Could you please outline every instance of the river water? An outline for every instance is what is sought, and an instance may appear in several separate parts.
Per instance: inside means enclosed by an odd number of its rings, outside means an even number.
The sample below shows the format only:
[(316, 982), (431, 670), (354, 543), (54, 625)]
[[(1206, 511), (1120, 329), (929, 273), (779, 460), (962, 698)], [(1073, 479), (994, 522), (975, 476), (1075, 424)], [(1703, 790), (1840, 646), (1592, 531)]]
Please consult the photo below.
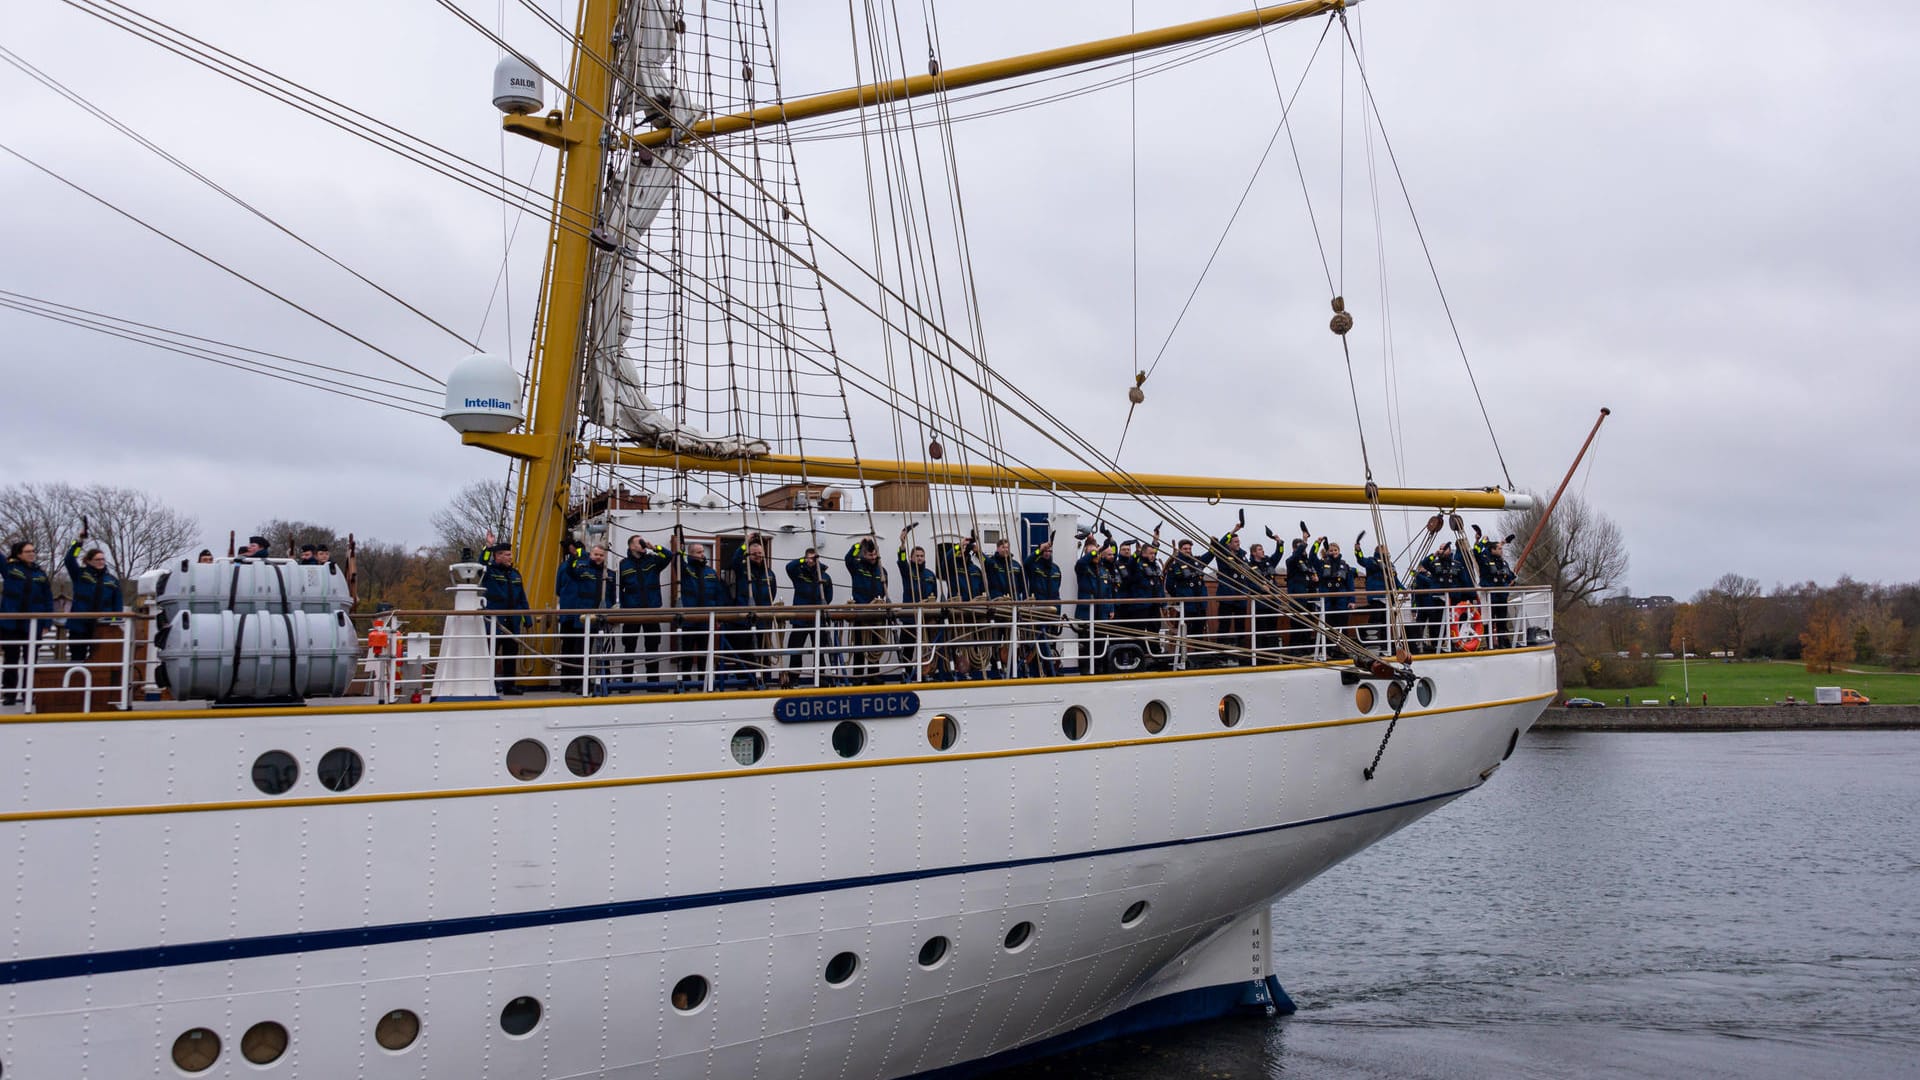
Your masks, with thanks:
[(1488, 785), (1327, 873), (1275, 908), (1274, 950), (1281, 980), (1301, 1009), (1289, 1018), (1221, 1022), (1127, 1038), (995, 1075), (995, 1080), (1067, 1077), (1318, 1078), (1541, 1076), (1702, 1077), (1920, 1077), (1920, 732), (1811, 732), (1670, 734), (1534, 732)]

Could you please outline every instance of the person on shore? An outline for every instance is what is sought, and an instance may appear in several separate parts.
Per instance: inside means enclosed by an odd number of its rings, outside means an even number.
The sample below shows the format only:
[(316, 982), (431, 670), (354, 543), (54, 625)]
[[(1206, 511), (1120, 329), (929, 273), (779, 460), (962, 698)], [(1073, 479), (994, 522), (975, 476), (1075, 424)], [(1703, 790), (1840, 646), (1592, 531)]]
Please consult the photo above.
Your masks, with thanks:
[[(486, 565), (482, 575), (483, 609), (498, 612), (528, 611), (530, 605), (520, 573), (513, 565), (514, 551), (512, 543), (493, 543), (483, 551), (482, 562)], [(490, 616), (495, 647), (495, 686), (498, 693), (517, 696), (523, 692), (519, 684), (517, 667), (521, 646), (518, 635), (525, 630), (528, 620), (526, 615), (501, 614)]]
[[(0, 612), (17, 615), (49, 614), (53, 609), (51, 583), (45, 571), (38, 564), (36, 546), (30, 541), (18, 541), (10, 545), (0, 589)], [(0, 619), (0, 662), (4, 662), (4, 675), (0, 682), (0, 693), (4, 693), (4, 704), (14, 704), (20, 699), (14, 692), (25, 685), (25, 663), (33, 632), (37, 629), (30, 618)]]
[[(793, 671), (806, 667), (821, 673), (828, 658), (824, 652), (815, 661), (814, 648), (824, 648), (827, 642), (824, 613), (804, 611), (793, 614), (786, 644), (791, 657), (787, 671), (781, 674), (782, 687), (791, 685)], [(827, 568), (820, 563), (817, 550), (810, 547), (798, 558), (787, 562), (785, 571), (793, 590), (793, 603), (796, 608), (813, 608), (832, 604), (834, 599), (834, 583)]]
[[(66, 552), (64, 566), (72, 586), (72, 601), (70, 610), (74, 613), (117, 613), (123, 609), (123, 595), (119, 581), (108, 568), (105, 553), (97, 547), (89, 548), (82, 555), (82, 548), (90, 536), (84, 529)], [(69, 656), (74, 663), (84, 664), (91, 658), (92, 648), (87, 642), (98, 634), (101, 624), (99, 619), (69, 619), (66, 624)]]
[[(644, 537), (637, 534), (629, 538), (627, 552), (618, 566), (619, 607), (624, 611), (656, 615), (664, 605), (660, 574), (672, 564), (672, 557), (664, 546), (648, 543)], [(621, 631), (621, 652), (624, 658), (623, 675), (658, 674), (660, 670), (661, 623), (652, 617), (646, 621), (625, 624)]]

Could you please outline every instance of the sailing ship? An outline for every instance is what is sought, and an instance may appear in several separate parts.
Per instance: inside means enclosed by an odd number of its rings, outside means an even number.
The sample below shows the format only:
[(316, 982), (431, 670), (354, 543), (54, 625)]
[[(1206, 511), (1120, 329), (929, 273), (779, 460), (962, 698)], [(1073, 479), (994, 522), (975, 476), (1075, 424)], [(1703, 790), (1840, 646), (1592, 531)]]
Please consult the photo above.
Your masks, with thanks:
[[(1539, 590), (1459, 583), (1448, 599), (1499, 617), (1469, 649), (1409, 636), (1407, 599), (1391, 578), (1371, 629), (1288, 595), (1194, 519), (1200, 503), (1359, 506), (1384, 540), (1384, 508), (1420, 508), (1415, 555), (1451, 531), (1464, 549), (1461, 513), (1525, 507), (1516, 491), (1171, 476), (1133, 471), (1058, 421), (989, 360), (955, 190), (929, 197), (953, 162), (947, 131), (959, 92), (1146, 56), (1172, 61), (1313, 19), (1346, 38), (1343, 0), (1308, 0), (985, 63), (946, 67), (930, 33), (927, 70), (908, 74), (890, 22), (870, 23), (860, 80), (823, 96), (780, 97), (772, 36), (756, 4), (713, 13), (671, 0), (584, 0), (563, 78), (507, 46), (494, 86), (507, 130), (553, 148), (559, 158), (535, 340), (527, 370), (483, 354), (453, 369), (444, 414), (466, 442), (514, 462), (512, 537), (534, 612), (522, 665), (503, 676), (566, 692), (499, 697), (502, 624), (479, 615), (479, 564), (455, 567), (456, 615), (388, 614), (362, 639), (373, 696), (195, 706), (189, 697), (114, 713), (29, 710), (0, 717), (0, 746), (18, 781), (0, 803), (0, 846), (15, 869), (6, 924), (0, 1076), (616, 1077), (961, 1075), (1116, 1033), (1247, 1010), (1289, 1010), (1272, 905), (1326, 869), (1487, 781), (1554, 693), (1551, 605)], [(1200, 537), (1218, 595), (1120, 614), (1077, 592), (902, 601), (895, 578), (883, 602), (689, 610), (676, 605), (696, 543), (738, 575), (753, 543), (774, 567), (814, 550), (832, 573), (901, 538), (967, 564), (1004, 541), (1020, 556), (1114, 533), (1152, 536), (1151, 521)], [(869, 147), (874, 248), (864, 260), (825, 238), (806, 215), (793, 163), (795, 131), (860, 137)], [(583, 543), (623, 550), (634, 536), (674, 558), (657, 611), (554, 611), (556, 575)], [(827, 293), (871, 322), (858, 350), (836, 344)], [(894, 459), (860, 453), (854, 421), (869, 414), (894, 428)], [(1336, 299), (1333, 333), (1355, 325)]]

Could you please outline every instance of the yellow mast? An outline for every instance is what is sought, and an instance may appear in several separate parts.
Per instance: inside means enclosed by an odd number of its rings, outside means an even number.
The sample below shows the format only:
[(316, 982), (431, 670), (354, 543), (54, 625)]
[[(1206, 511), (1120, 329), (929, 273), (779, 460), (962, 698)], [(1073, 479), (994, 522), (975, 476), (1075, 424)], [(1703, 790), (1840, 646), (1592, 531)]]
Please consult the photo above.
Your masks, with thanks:
[(571, 66), (573, 82), (563, 111), (540, 119), (541, 141), (560, 147), (555, 217), (550, 236), (543, 305), (538, 315), (539, 334), (529, 377), (530, 406), (525, 449), (519, 485), (514, 533), (516, 556), (532, 607), (553, 607), (555, 575), (568, 505), (570, 478), (579, 450), (574, 434), (578, 425), (582, 347), (591, 245), (582, 227), (563, 228), (561, 223), (595, 221), (602, 174), (604, 117), (610, 112), (610, 76), (606, 64), (619, 5), (618, 0), (587, 0), (582, 4)]

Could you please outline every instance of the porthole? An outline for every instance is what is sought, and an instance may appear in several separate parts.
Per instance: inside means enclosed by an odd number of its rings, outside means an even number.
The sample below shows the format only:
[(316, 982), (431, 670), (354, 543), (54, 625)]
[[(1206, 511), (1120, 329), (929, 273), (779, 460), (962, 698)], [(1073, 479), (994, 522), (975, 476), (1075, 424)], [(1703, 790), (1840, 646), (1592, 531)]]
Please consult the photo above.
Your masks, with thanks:
[(1387, 704), (1397, 713), (1404, 707), (1406, 700), (1406, 687), (1401, 683), (1396, 681), (1389, 684), (1387, 688)]
[(1520, 732), (1517, 727), (1513, 731), (1508, 745), (1503, 755), (1502, 760), (1504, 761), (1510, 758), (1517, 747), (1518, 738), (1520, 737)]
[(1025, 948), (1032, 938), (1034, 930), (1034, 924), (1029, 921), (1021, 921), (1009, 929), (1003, 941), (1004, 948), (1010, 952), (1018, 952)]
[(512, 777), (523, 782), (532, 781), (543, 774), (548, 764), (548, 752), (543, 743), (533, 739), (520, 739), (509, 748), (505, 760), (507, 770)]
[(251, 1026), (242, 1036), (241, 1051), (244, 1058), (252, 1064), (261, 1065), (272, 1064), (283, 1055), (289, 1044), (289, 1034), (284, 1026), (274, 1021), (262, 1021)]
[(179, 1035), (172, 1046), (172, 1062), (186, 1073), (197, 1073), (205, 1071), (217, 1061), (220, 1051), (220, 1041), (217, 1035), (209, 1029), (196, 1027)]
[(322, 786), (331, 791), (343, 792), (352, 788), (361, 780), (364, 766), (360, 755), (348, 748), (335, 748), (323, 755), (316, 769), (316, 774)]
[(510, 1036), (519, 1037), (528, 1034), (537, 1027), (542, 1015), (542, 1006), (538, 1000), (530, 996), (522, 996), (512, 999), (503, 1009), (500, 1020), (501, 1028)]
[(1168, 724), (1169, 710), (1165, 703), (1158, 700), (1150, 700), (1143, 710), (1142, 719), (1143, 725), (1149, 734), (1160, 734)]
[(679, 980), (673, 987), (670, 998), (670, 1003), (675, 1010), (681, 1013), (691, 1013), (697, 1011), (706, 1001), (709, 991), (708, 979), (698, 975), (689, 975)]
[(832, 957), (826, 967), (824, 975), (827, 983), (836, 987), (845, 986), (853, 980), (858, 968), (858, 958), (853, 952), (841, 952)]
[(1362, 683), (1356, 687), (1355, 695), (1356, 707), (1363, 714), (1371, 713), (1377, 702), (1376, 692), (1372, 684)]
[(257, 789), (268, 795), (280, 795), (291, 789), (298, 778), (298, 764), (290, 754), (280, 750), (270, 750), (260, 755), (252, 765), (252, 780)]
[(1431, 678), (1420, 678), (1416, 684), (1415, 693), (1420, 706), (1424, 708), (1430, 706), (1435, 696), (1435, 686)]
[(600, 740), (592, 736), (582, 735), (570, 740), (565, 753), (565, 762), (568, 770), (576, 776), (585, 777), (592, 776), (600, 770), (606, 759), (606, 749)]
[(853, 758), (862, 752), (866, 743), (866, 732), (860, 724), (850, 721), (841, 721), (833, 730), (831, 737), (831, 744), (837, 755), (843, 758)]
[(1231, 728), (1237, 726), (1241, 721), (1244, 709), (1242, 701), (1237, 695), (1229, 694), (1221, 699), (1218, 706), (1218, 714), (1221, 724), (1225, 727)]
[(730, 744), (730, 752), (737, 764), (744, 766), (755, 765), (765, 753), (765, 735), (754, 727), (743, 727), (733, 734)]
[(417, 1038), (421, 1027), (419, 1016), (410, 1010), (400, 1009), (386, 1012), (376, 1024), (375, 1037), (379, 1046), (389, 1051), (401, 1051), (411, 1046)]
[(1129, 928), (1138, 925), (1144, 918), (1150, 906), (1147, 900), (1139, 900), (1130, 905), (1123, 913), (1121, 920), (1121, 926)]
[(950, 950), (951, 943), (947, 937), (937, 935), (930, 938), (921, 946), (917, 958), (917, 963), (921, 968), (930, 970), (939, 966), (946, 958)]
[(929, 721), (927, 728), (927, 738), (931, 747), (937, 751), (945, 751), (951, 749), (957, 742), (959, 731), (957, 720), (949, 714), (938, 714)]
[(1090, 717), (1086, 709), (1075, 704), (1065, 710), (1062, 720), (1062, 731), (1066, 738), (1075, 741), (1082, 739), (1087, 735), (1090, 728)]

